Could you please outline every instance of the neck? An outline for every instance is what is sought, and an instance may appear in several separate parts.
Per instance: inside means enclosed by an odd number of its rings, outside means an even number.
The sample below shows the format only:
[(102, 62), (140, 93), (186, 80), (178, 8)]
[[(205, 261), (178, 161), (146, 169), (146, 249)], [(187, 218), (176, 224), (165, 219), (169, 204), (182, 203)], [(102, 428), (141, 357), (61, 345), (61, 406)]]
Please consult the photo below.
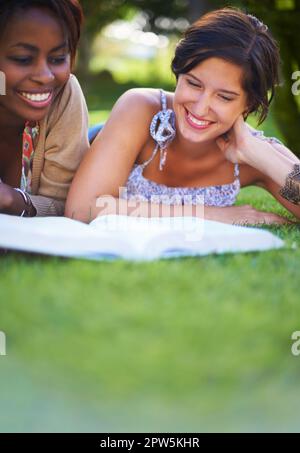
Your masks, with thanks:
[(23, 132), (25, 124), (25, 120), (21, 118), (20, 118), (0, 106), (0, 135), (3, 136), (8, 136), (6, 135), (13, 136), (18, 135)]
[(195, 159), (203, 158), (209, 155), (212, 155), (212, 152), (216, 150), (216, 145), (213, 141), (209, 140), (200, 144), (191, 142), (185, 139), (178, 134), (177, 134), (173, 142), (173, 146), (177, 149), (183, 151), (186, 156), (192, 160)]

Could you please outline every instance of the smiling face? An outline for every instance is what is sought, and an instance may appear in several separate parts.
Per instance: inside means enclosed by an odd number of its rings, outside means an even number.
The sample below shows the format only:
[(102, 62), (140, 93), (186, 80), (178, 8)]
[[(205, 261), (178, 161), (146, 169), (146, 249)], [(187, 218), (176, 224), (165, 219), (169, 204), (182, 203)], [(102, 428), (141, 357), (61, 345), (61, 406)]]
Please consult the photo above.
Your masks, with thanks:
[(176, 115), (177, 129), (183, 138), (194, 143), (200, 143), (212, 141), (229, 130), (233, 125), (237, 118), (247, 110), (247, 95), (242, 86), (243, 74), (243, 68), (222, 59), (213, 57), (203, 61), (188, 73), (179, 75), (178, 81), (174, 97), (173, 106)]
[(45, 117), (56, 94), (68, 80), (70, 75), (70, 56), (66, 36), (58, 20), (47, 9), (39, 8), (31, 8), (27, 11), (14, 16), (9, 25), (1, 35), (0, 44), (0, 69), (6, 76), (6, 96), (0, 96), (0, 122), (11, 124), (21, 124), (25, 121), (40, 121)]

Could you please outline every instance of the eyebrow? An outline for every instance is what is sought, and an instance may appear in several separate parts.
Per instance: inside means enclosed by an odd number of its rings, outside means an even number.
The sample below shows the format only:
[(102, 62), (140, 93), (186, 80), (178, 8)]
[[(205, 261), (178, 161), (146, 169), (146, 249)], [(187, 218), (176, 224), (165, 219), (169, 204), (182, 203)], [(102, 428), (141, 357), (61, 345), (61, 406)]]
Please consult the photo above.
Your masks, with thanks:
[[(239, 93), (232, 91), (221, 88), (216, 91), (218, 91), (225, 92), (223, 93), (231, 94), (236, 96), (240, 96), (240, 93)], [(201, 83), (203, 82), (191, 73), (190, 73), (185, 74), (193, 78), (197, 81)]]
[[(40, 50), (35, 46), (31, 45), (27, 43), (24, 43), (20, 42), (10, 47), (13, 48), (20, 47), (33, 52), (37, 52)], [(67, 42), (65, 42), (60, 45), (50, 50), (52, 51), (49, 52), (55, 52), (62, 49), (67, 47)]]

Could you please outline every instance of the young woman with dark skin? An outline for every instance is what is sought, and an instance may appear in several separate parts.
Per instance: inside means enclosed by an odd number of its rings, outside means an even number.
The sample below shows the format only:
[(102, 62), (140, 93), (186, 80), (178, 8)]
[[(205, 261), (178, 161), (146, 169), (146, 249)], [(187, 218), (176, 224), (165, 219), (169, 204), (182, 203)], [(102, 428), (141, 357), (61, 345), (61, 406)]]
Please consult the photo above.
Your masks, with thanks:
[(82, 12), (78, 0), (38, 0), (34, 1), (14, 0), (10, 1), (0, 0), (0, 70), (5, 78), (5, 95), (0, 95), (0, 213), (29, 216), (42, 215), (63, 215), (64, 204), (70, 184), (84, 153), (88, 149), (87, 130), (87, 111), (83, 95), (76, 78), (70, 74), (79, 38), (82, 19)]
[[(115, 213), (140, 216), (169, 216), (171, 207), (171, 215), (182, 215), (183, 195), (204, 195), (204, 216), (208, 219), (229, 223), (284, 223), (288, 220), (274, 213), (262, 212), (249, 205), (243, 206), (233, 206), (240, 188), (253, 185), (263, 188), (269, 192), (291, 213), (300, 219), (300, 206), (284, 198), (280, 191), (285, 184), (286, 178), (299, 163), (299, 159), (288, 149), (275, 139), (266, 139), (244, 122), (250, 113), (258, 113), (261, 122), (267, 116), (268, 108), (278, 80), (279, 55), (278, 48), (267, 27), (256, 18), (237, 9), (227, 8), (209, 13), (192, 26), (178, 44), (172, 64), (172, 68), (177, 80), (175, 93), (166, 93), (167, 108), (174, 111), (176, 134), (167, 148), (167, 158), (152, 153), (156, 143), (149, 132), (149, 126), (154, 116), (162, 109), (161, 96), (157, 89), (134, 89), (126, 93), (118, 100), (104, 128), (96, 138), (89, 153), (83, 161), (72, 183), (66, 206), (66, 216), (87, 222), (99, 215)], [(125, 188), (127, 193), (120, 197), (120, 188)], [(197, 203), (196, 197), (190, 201), (196, 209)], [(156, 200), (154, 204), (152, 194)]]

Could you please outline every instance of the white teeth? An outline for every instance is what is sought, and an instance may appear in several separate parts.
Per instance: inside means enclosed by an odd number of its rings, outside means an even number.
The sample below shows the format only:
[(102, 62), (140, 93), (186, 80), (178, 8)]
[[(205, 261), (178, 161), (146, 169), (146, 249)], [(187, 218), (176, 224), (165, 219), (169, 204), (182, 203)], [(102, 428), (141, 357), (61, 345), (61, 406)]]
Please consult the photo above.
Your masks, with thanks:
[(212, 123), (208, 121), (204, 121), (196, 119), (196, 118), (189, 113), (188, 112), (188, 116), (191, 121), (195, 124), (201, 126), (207, 126)]
[(34, 102), (43, 102), (48, 100), (51, 95), (51, 92), (40, 94), (31, 94), (24, 92), (22, 92), (21, 95), (27, 99)]

